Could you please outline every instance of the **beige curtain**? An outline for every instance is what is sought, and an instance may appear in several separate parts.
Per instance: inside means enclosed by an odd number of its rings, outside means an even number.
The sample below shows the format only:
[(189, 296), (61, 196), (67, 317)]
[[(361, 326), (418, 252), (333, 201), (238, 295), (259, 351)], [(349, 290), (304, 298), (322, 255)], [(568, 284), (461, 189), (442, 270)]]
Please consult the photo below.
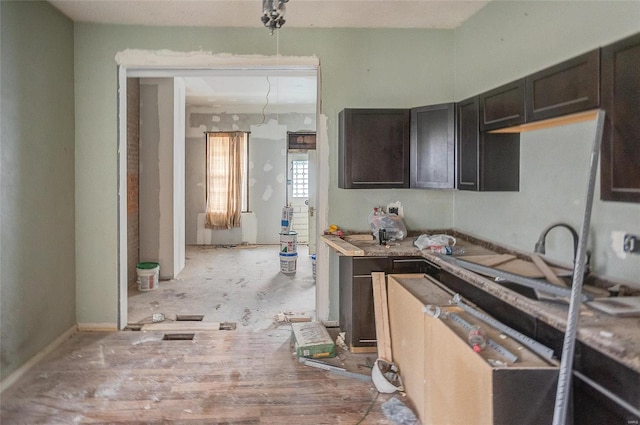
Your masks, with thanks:
[(207, 134), (206, 152), (207, 156), (207, 185), (206, 218), (205, 227), (211, 229), (228, 229), (240, 227), (242, 207), (242, 188), (246, 139), (246, 133), (240, 132), (216, 132)]

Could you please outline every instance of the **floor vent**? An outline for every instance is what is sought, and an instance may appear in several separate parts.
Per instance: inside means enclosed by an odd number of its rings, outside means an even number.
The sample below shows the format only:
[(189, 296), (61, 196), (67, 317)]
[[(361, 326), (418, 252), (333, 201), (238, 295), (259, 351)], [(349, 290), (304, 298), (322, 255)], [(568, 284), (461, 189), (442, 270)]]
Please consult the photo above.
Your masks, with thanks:
[(204, 315), (176, 315), (176, 321), (202, 321), (204, 317)]
[(173, 333), (171, 334), (164, 334), (163, 340), (193, 340), (193, 339), (195, 335), (194, 333)]

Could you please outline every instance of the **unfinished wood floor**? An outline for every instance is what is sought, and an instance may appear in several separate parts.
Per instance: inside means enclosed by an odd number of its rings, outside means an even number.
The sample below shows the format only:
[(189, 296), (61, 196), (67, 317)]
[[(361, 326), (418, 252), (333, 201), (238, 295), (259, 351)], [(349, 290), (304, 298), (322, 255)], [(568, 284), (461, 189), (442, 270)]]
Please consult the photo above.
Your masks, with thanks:
[(394, 424), (383, 412), (381, 405), (393, 395), (378, 394), (373, 384), (303, 365), (292, 355), (289, 326), (284, 325), (277, 329), (255, 332), (247, 330), (199, 332), (192, 341), (162, 341), (163, 334), (155, 332), (81, 333), (76, 334), (2, 394), (0, 423), (5, 424), (63, 424), (86, 423), (133, 424), (167, 423), (188, 424)]

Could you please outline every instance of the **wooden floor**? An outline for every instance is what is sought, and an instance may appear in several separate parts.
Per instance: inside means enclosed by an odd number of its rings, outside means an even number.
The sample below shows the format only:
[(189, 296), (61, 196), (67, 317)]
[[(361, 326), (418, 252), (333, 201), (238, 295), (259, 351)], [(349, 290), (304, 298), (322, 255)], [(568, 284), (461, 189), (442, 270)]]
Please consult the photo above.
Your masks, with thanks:
[(130, 424), (166, 423), (187, 424), (394, 424), (384, 414), (381, 405), (394, 395), (378, 394), (372, 383), (303, 365), (293, 355), (288, 327), (256, 332), (246, 330), (197, 332), (193, 341), (162, 341), (164, 334), (156, 332), (77, 333), (2, 394), (0, 424), (21, 424), (125, 423)]

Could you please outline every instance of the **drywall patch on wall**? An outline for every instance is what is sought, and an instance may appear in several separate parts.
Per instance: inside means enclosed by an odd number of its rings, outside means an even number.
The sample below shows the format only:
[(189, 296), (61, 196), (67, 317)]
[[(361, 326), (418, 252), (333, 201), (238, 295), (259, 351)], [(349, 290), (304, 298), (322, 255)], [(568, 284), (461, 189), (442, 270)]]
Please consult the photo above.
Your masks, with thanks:
[(263, 168), (264, 172), (269, 172), (273, 170), (273, 167), (269, 160), (265, 163)]
[(263, 190), (262, 199), (264, 201), (269, 201), (273, 195), (273, 188), (271, 185), (267, 185), (264, 191)]
[(196, 51), (182, 52), (165, 49), (159, 50), (127, 49), (116, 53), (115, 60), (117, 64), (128, 68), (143, 69), (155, 69), (159, 67), (177, 69), (192, 69), (196, 68), (227, 69), (271, 67), (276, 66), (281, 68), (300, 69), (314, 69), (319, 67), (319, 59), (314, 56), (288, 56), (238, 55), (223, 53), (214, 54), (210, 51)]
[(624, 260), (627, 256), (623, 249), (625, 232), (623, 231), (612, 231), (610, 235), (611, 244), (611, 248), (617, 257)]

